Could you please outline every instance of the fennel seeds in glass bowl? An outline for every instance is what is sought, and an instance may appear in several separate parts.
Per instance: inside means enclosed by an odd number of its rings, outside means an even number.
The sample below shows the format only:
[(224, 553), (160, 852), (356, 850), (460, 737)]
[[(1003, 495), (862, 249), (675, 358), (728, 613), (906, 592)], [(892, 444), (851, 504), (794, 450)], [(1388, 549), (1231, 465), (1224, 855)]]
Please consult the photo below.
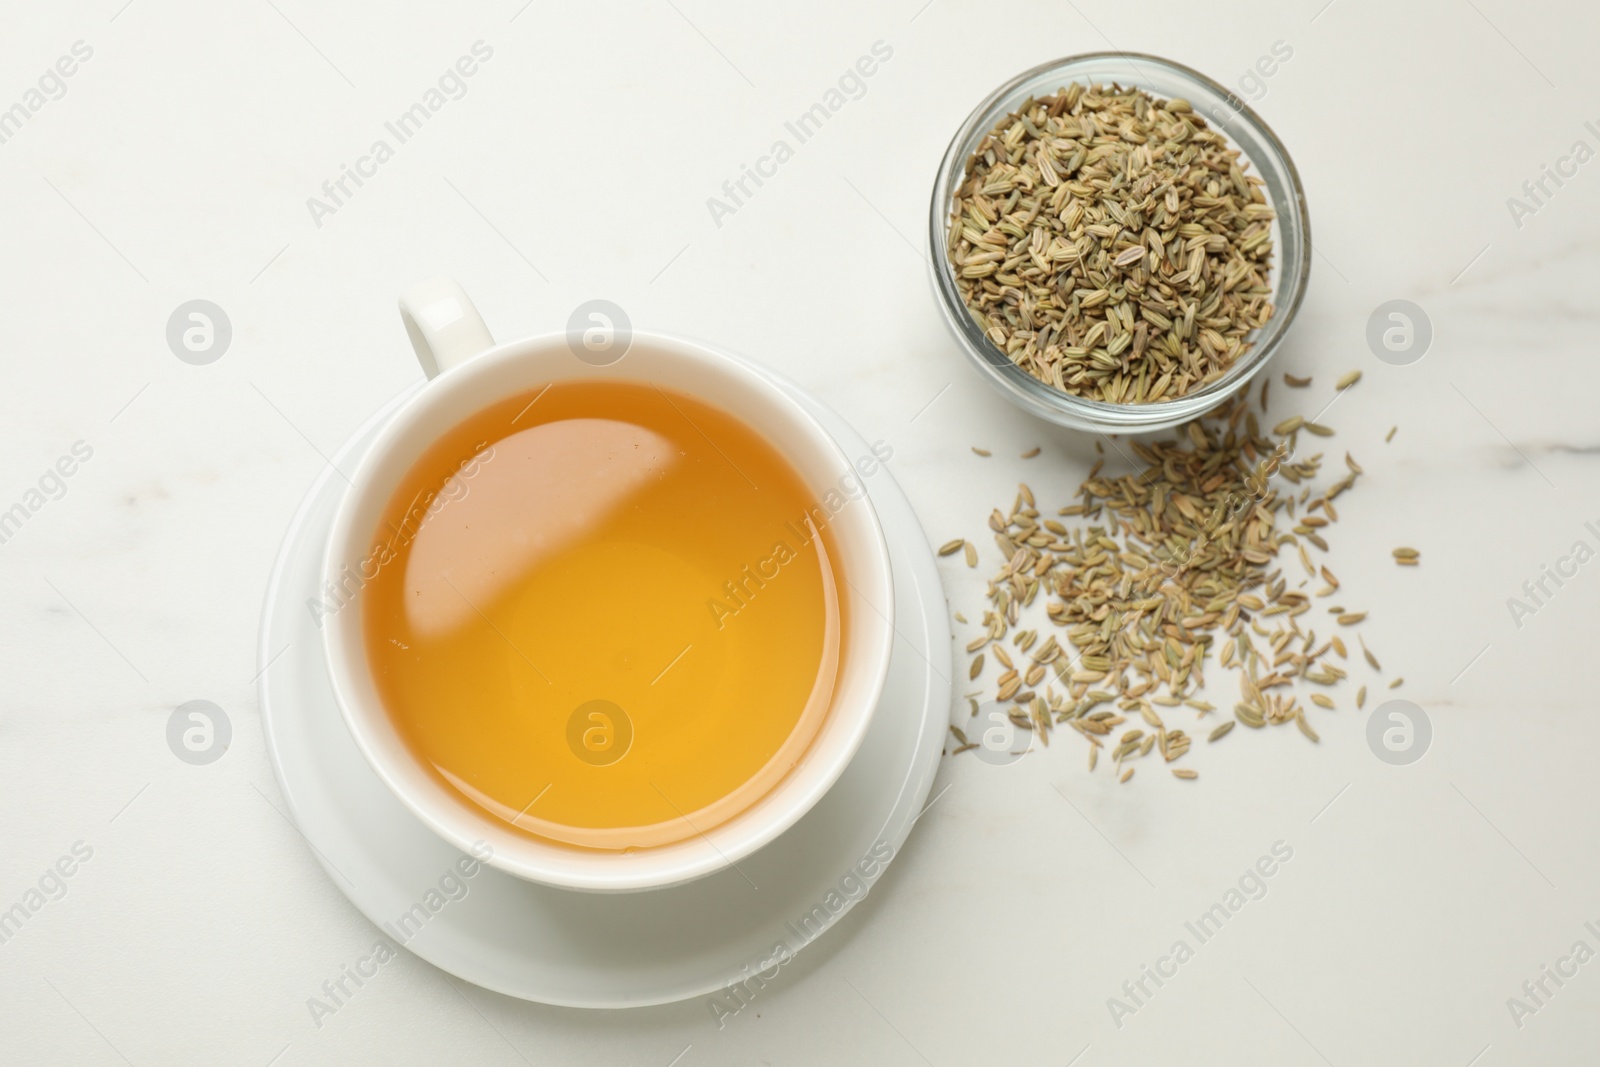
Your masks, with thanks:
[(950, 145), (936, 182), (930, 220), (931, 266), (945, 319), (968, 357), (1017, 406), (1064, 425), (1108, 432), (1157, 430), (1181, 423), (1223, 402), (1249, 381), (1275, 350), (1300, 303), (1309, 271), (1305, 200), (1288, 154), (1257, 116), (1224, 89), (1190, 69), (1148, 55), (1094, 54), (1043, 65), (1002, 86), (974, 111)]
[(984, 335), (1023, 369), (1063, 391), (1115, 403), (1148, 403), (1218, 379), (1251, 346), (1247, 335), (1270, 319), (1271, 208), (1239, 154), (1183, 101), (1156, 99), (1137, 88), (1072, 84), (1056, 95), (1039, 99), (989, 133), (967, 164), (967, 178), (957, 193), (948, 251), (965, 304), (984, 327)]

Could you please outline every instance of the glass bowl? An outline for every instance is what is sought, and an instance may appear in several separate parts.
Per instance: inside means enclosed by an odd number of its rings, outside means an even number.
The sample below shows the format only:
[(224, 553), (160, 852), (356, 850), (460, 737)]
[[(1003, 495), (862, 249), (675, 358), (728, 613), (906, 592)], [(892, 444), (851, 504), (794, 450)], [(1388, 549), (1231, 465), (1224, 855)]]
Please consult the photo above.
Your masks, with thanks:
[[(1154, 56), (1134, 53), (1090, 53), (1049, 62), (1022, 73), (992, 92), (969, 116), (953, 138), (941, 162), (933, 192), (929, 218), (930, 270), (943, 316), (955, 339), (985, 379), (1020, 409), (1067, 427), (1100, 432), (1147, 432), (1170, 428), (1208, 411), (1247, 386), (1275, 354), (1303, 299), (1309, 273), (1311, 252), (1306, 203), (1298, 174), (1283, 144), (1254, 111), (1229, 90), (1194, 70)], [(1031, 376), (987, 338), (963, 302), (946, 249), (954, 193), (964, 179), (966, 162), (983, 137), (1031, 98), (1050, 95), (1072, 82), (1134, 86), (1163, 98), (1184, 98), (1207, 124), (1220, 131), (1251, 165), (1245, 171), (1264, 180), (1264, 194), (1276, 212), (1272, 227), (1274, 258), (1268, 274), (1275, 311), (1265, 326), (1246, 337), (1253, 345), (1222, 377), (1181, 397), (1144, 404), (1114, 403), (1068, 394)]]

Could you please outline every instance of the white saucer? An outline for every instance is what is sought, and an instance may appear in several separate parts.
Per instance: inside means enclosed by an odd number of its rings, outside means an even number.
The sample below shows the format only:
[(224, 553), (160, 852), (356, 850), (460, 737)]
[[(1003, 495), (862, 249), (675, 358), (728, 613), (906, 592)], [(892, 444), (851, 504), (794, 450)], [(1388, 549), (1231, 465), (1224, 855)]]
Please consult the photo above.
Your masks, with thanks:
[[(335, 883), (388, 937), (448, 973), (508, 996), (577, 1008), (659, 1004), (714, 992), (770, 966), (779, 942), (796, 953), (861, 897), (859, 886), (882, 876), (884, 845), (898, 852), (928, 796), (945, 738), (951, 695), (950, 628), (932, 551), (909, 502), (885, 468), (865, 480), (893, 556), (897, 639), (882, 703), (855, 760), (823, 800), (782, 837), (730, 869), (684, 886), (635, 894), (587, 894), (533, 885), (483, 865), (465, 879), (454, 866), (464, 858), (416, 820), (373, 774), (346, 731), (328, 681), (319, 635), (305, 602), (316, 593), (325, 538), (346, 482), (325, 468), (290, 524), (267, 588), (258, 656), (261, 712), (269, 753), (292, 816)], [(772, 374), (821, 420), (851, 460), (870, 452), (850, 425), (792, 384)], [(335, 466), (354, 460), (404, 397), (403, 393), (367, 422), (334, 457)]]

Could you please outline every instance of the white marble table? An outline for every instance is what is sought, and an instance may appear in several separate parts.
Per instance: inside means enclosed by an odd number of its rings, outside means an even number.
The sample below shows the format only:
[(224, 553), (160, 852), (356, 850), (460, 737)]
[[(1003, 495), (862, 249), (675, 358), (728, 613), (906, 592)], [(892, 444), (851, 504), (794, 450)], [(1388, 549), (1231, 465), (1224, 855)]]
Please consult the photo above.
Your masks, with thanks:
[[(2, 513), (21, 505), (0, 547), (0, 906), (28, 913), (0, 947), (0, 1061), (32, 1064), (667, 1063), (990, 1063), (1561, 1064), (1591, 1062), (1600, 1036), (1600, 961), (1571, 959), (1575, 942), (1600, 952), (1600, 870), (1593, 634), (1600, 564), (1561, 563), (1577, 540), (1600, 549), (1600, 437), (1593, 414), (1600, 162), (1568, 160), (1576, 140), (1600, 150), (1600, 14), (1580, 3), (1406, 5), (1347, 0), (1212, 5), (828, 3), (786, 12), (706, 0), (319, 6), (296, 0), (7, 3), (0, 52)], [(1344, 499), (1331, 560), (1386, 667), (1432, 718), (1432, 749), (1411, 767), (1379, 762), (1350, 703), (1320, 719), (1320, 747), (1289, 731), (1235, 736), (1192, 757), (1200, 782), (1089, 776), (1072, 737), (1007, 769), (947, 759), (939, 800), (867, 900), (721, 1029), (704, 1000), (622, 1013), (546, 1009), (464, 986), (406, 955), (318, 1027), (306, 1001), (374, 936), (287, 823), (263, 746), (253, 681), (261, 591), (290, 512), (333, 450), (368, 414), (417, 377), (393, 303), (404, 284), (440, 272), (460, 278), (502, 338), (557, 328), (583, 299), (609, 297), (643, 325), (712, 339), (778, 367), (896, 452), (891, 465), (934, 541), (985, 534), (984, 517), (1025, 477), (1043, 500), (1064, 503), (1089, 463), (1093, 442), (1025, 419), (984, 388), (943, 334), (928, 286), (921, 233), (935, 161), (970, 106), (1013, 72), (1056, 55), (1115, 47), (1167, 55), (1235, 85), (1280, 41), (1293, 53), (1251, 89), (1304, 175), (1318, 252), (1309, 295), (1278, 368), (1315, 377), (1311, 390), (1275, 389), (1274, 413), (1310, 412), (1349, 368), (1366, 376), (1326, 417), (1369, 473)], [(1391, 298), (1419, 303), (1436, 333), (1427, 358), (1407, 368), (1380, 364), (1362, 340), (1369, 313)], [(223, 307), (233, 327), (228, 351), (207, 366), (179, 361), (164, 337), (173, 309), (197, 297)], [(201, 767), (174, 759), (164, 731), (175, 706), (212, 700), (234, 729), (226, 757)], [(805, 144), (785, 131), (879, 40), (892, 54)], [(1293, 856), (1203, 944), (1186, 930), (1277, 843)], [(480, 55), (404, 142), (388, 129), (480, 40)], [(983, 571), (943, 563), (952, 609), (980, 608)], [(1507, 607), (1549, 565), (1572, 574), (1519, 619)], [(1123, 1014), (1107, 1006), (1156, 964), (1172, 973)], [(734, 205), (722, 188), (758, 162), (771, 175)], [(1401, 543), (1422, 549), (1422, 567), (1397, 569), (1388, 552)], [(1568, 175), (1529, 198), (1545, 164)], [(1179, 939), (1194, 951), (1180, 966), (1159, 963)], [(781, 137), (793, 155), (761, 164)]]

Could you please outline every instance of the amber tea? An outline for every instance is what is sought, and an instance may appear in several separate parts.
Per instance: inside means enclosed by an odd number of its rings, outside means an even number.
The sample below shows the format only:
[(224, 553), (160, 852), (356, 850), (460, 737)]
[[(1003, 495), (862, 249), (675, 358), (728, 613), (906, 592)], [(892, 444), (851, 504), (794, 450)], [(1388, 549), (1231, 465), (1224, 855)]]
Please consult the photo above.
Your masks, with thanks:
[(683, 394), (642, 384), (580, 381), (556, 383), (484, 409), (433, 444), (402, 481), (376, 532), (381, 563), (363, 591), (365, 647), (380, 697), (413, 755), (467, 804), (528, 834), (567, 845), (618, 850), (667, 844), (702, 833), (740, 813), (771, 790), (802, 757), (828, 713), (848, 623), (847, 588), (825, 515), (800, 477), (769, 442), (735, 417)]

